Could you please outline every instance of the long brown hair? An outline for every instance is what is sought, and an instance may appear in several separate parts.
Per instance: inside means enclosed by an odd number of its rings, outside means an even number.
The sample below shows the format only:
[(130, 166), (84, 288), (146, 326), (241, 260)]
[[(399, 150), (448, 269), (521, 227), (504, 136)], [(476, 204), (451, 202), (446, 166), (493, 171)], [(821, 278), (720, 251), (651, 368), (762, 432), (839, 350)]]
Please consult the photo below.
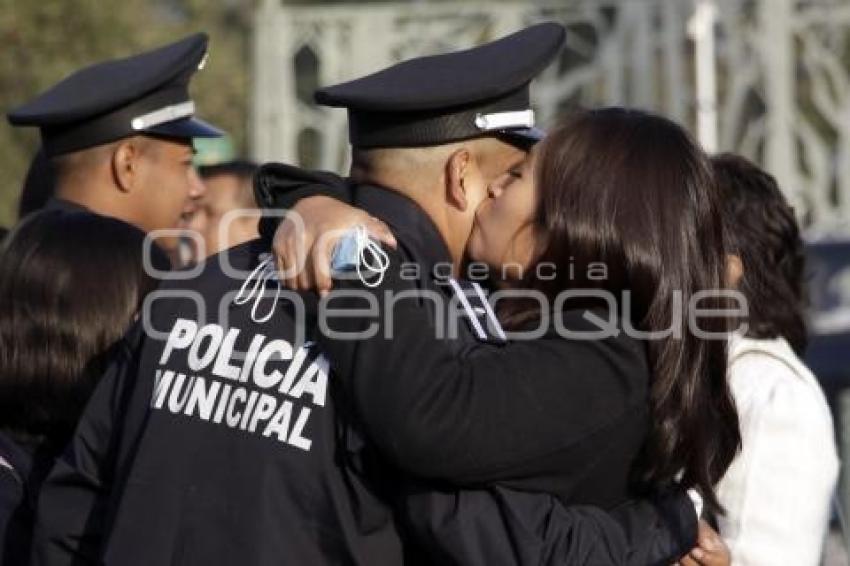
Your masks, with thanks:
[[(126, 332), (143, 299), (159, 283), (144, 269), (143, 256), (144, 233), (119, 220), (89, 213), (46, 210), (29, 215), (7, 238), (0, 249), (0, 428), (23, 442), (59, 449), (70, 435), (87, 400), (103, 371), (113, 348)], [(168, 265), (163, 253), (152, 245), (149, 258), (155, 268), (162, 270)]]
[[(680, 334), (646, 341), (652, 375), (650, 392), (651, 426), (637, 475), (644, 486), (662, 486), (679, 477), (685, 486), (698, 488), (712, 512), (722, 511), (713, 488), (741, 446), (738, 419), (726, 379), (726, 340), (698, 338), (690, 329), (687, 308), (697, 291), (723, 289), (725, 256), (718, 196), (708, 158), (681, 127), (666, 119), (636, 110), (608, 108), (574, 114), (559, 125), (539, 147), (535, 170), (538, 201), (532, 223), (538, 237), (535, 261), (557, 266), (554, 279), (537, 278), (531, 269), (520, 286), (537, 290), (552, 298), (567, 289), (602, 289), (620, 299), (627, 290), (632, 306), (626, 315), (634, 328), (648, 332), (675, 328)], [(529, 316), (528, 305), (515, 304), (508, 318), (516, 321)], [(700, 329), (716, 332), (726, 329), (724, 321), (700, 322)], [(606, 265), (606, 278), (588, 276), (599, 263)], [(681, 309), (674, 309), (674, 294), (681, 293)]]

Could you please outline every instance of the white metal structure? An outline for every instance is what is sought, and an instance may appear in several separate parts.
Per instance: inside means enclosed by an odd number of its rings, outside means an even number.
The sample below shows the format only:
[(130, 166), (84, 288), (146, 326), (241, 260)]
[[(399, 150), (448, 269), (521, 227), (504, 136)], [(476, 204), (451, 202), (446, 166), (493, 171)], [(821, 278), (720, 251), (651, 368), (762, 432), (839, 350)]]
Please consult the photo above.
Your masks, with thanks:
[(620, 104), (656, 110), (691, 127), (707, 148), (740, 152), (762, 164), (777, 177), (812, 235), (850, 234), (850, 75), (847, 64), (850, 52), (850, 0), (612, 0), (407, 2), (346, 5), (290, 6), (275, 0), (262, 0), (256, 14), (254, 113), (252, 138), (254, 157), (263, 160), (280, 160), (340, 171), (345, 169), (348, 158), (344, 111), (316, 107), (310, 100), (311, 89), (362, 75), (409, 57), (468, 47), (506, 34), (538, 21), (558, 20), (568, 27), (567, 48), (558, 62), (548, 69), (532, 90), (539, 123), (545, 125), (569, 107)]

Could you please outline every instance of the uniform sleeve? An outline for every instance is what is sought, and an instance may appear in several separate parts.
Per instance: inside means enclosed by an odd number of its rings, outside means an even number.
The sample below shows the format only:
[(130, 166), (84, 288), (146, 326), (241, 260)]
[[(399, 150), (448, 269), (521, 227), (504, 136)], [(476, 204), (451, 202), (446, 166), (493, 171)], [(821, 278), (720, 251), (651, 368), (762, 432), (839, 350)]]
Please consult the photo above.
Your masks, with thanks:
[(654, 499), (628, 502), (609, 513), (591, 506), (564, 506), (552, 496), (519, 492), (497, 487), (492, 489), (441, 493), (426, 489), (419, 493), (410, 490), (401, 507), (402, 519), (430, 563), (462, 566), (487, 566), (494, 564), (509, 566), (566, 566), (606, 564), (613, 566), (637, 566), (670, 565), (695, 546), (697, 529), (695, 512), (683, 490), (676, 488), (657, 495)]
[[(254, 177), (254, 193), (256, 202), (261, 209), (278, 212), (293, 208), (301, 199), (316, 196), (326, 196), (348, 204), (352, 203), (352, 190), (345, 180), (332, 173), (316, 171), (309, 171), (285, 164), (269, 163), (263, 165)], [(282, 218), (279, 214), (263, 216), (259, 223), (259, 233), (264, 239), (271, 240)]]
[(397, 266), (401, 257), (393, 252), (384, 282), (375, 289), (366, 289), (350, 279), (323, 304), (320, 320), (322, 346), (349, 391), (369, 435), (389, 460), (407, 472), (423, 477), (475, 484), (519, 478), (531, 473), (541, 477), (564, 476), (565, 470), (580, 475), (600, 444), (634, 412), (646, 410), (646, 383), (630, 378), (644, 359), (633, 343), (620, 340), (567, 340), (556, 335), (499, 346), (483, 343), (461, 348), (458, 341), (441, 337), (425, 300), (411, 297), (415, 282), (405, 280)]
[(756, 388), (755, 395), (736, 395), (742, 422), (743, 450), (720, 485), (721, 502), (727, 507), (727, 516), (721, 521), (721, 533), (730, 546), (734, 564), (741, 566), (772, 564), (819, 565), (828, 522), (830, 501), (837, 481), (838, 463), (829, 414), (826, 405), (809, 386), (794, 375), (787, 375), (788, 379), (775, 379), (775, 372), (790, 372), (782, 363), (763, 363), (755, 367), (751, 364), (737, 365), (734, 370), (748, 373), (735, 377), (759, 380), (767, 387)]
[(97, 386), (81, 417), (74, 435), (43, 484), (39, 496), (33, 539), (33, 566), (54, 566), (95, 563), (102, 539), (110, 489), (114, 473), (117, 445), (132, 379), (135, 375), (136, 352), (141, 341), (141, 328), (134, 328), (124, 340)]

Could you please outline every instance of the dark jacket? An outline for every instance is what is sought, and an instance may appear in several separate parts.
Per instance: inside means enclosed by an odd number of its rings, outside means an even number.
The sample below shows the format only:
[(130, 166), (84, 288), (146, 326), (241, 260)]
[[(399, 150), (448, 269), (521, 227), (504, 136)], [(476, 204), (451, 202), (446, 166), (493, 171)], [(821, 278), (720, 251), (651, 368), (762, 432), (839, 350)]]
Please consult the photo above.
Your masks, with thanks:
[(32, 536), (32, 528), (40, 485), (53, 460), (53, 456), (45, 449), (20, 443), (7, 434), (0, 432), (0, 565), (20, 566), (28, 563)]
[[(269, 248), (256, 241), (229, 250), (204, 266), (200, 275), (187, 281), (170, 280), (163, 285), (145, 320), (147, 333), (131, 340), (97, 387), (67, 452), (61, 457), (41, 492), (36, 536), (36, 564), (90, 564), (131, 565), (328, 564), (396, 565), (402, 562), (401, 544), (383, 491), (390, 482), (372, 462), (370, 450), (345, 419), (344, 408), (338, 405), (325, 359), (296, 334), (308, 325), (289, 309), (290, 301), (256, 297), (239, 305), (239, 289), (246, 280), (264, 287), (266, 271), (249, 275), (259, 264), (259, 252)], [(174, 346), (185, 326), (191, 325), (218, 338), (205, 337), (202, 360), (187, 344)], [(266, 322), (257, 322), (254, 298), (275, 314)], [(228, 276), (225, 269), (238, 269), (239, 277)]]
[[(396, 192), (363, 184), (355, 189), (354, 203), (389, 224), (399, 242), (398, 250), (388, 252), (390, 261), (381, 285), (368, 289), (356, 277), (336, 282), (337, 290), (355, 289), (367, 292), (369, 297), (333, 296), (327, 304), (327, 327), (339, 333), (369, 332), (370, 337), (344, 340), (327, 333), (316, 338), (334, 365), (369, 436), (391, 462), (410, 475), (475, 488), (494, 483), (521, 490), (553, 494), (566, 504), (590, 504), (609, 509), (628, 500), (629, 472), (648, 431), (649, 367), (644, 343), (621, 332), (608, 338), (573, 340), (558, 335), (558, 324), (573, 332), (599, 333), (601, 329), (590, 321), (592, 313), (580, 308), (553, 313), (541, 336), (533, 340), (499, 341), (497, 323), (481, 305), (479, 327), (471, 328), (463, 301), (478, 300), (476, 286), (450, 279), (437, 265), (450, 266), (449, 254), (435, 227), (416, 204)], [(334, 317), (335, 311), (368, 311), (370, 299), (377, 308), (367, 317)], [(413, 263), (423, 267), (421, 279), (409, 276)], [(443, 338), (457, 326), (457, 339)], [(410, 292), (423, 292), (423, 299), (412, 298)], [(460, 315), (455, 326), (452, 313)], [(478, 338), (477, 328), (486, 331)]]

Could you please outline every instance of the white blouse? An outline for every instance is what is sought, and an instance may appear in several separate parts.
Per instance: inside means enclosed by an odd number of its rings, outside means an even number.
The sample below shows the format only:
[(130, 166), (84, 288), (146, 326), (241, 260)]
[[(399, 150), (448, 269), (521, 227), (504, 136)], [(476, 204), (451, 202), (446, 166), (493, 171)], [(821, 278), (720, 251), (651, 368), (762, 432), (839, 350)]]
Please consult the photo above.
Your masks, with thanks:
[(735, 336), (730, 340), (729, 351), (730, 360), (729, 381), (739, 414), (743, 447), (718, 486), (718, 496), (727, 513), (719, 521), (720, 533), (729, 546), (735, 566), (769, 565), (812, 566), (819, 564), (828, 523), (830, 504), (837, 480), (839, 465), (831, 415), (824, 395), (815, 377), (796, 355), (784, 339), (759, 340)]

